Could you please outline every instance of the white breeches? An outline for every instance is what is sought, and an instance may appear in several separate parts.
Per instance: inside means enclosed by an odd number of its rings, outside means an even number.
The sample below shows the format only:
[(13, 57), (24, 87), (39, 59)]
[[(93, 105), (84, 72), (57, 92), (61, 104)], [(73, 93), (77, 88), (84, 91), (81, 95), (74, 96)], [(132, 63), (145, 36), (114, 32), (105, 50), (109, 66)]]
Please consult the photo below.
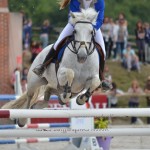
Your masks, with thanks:
[[(72, 35), (74, 30), (73, 26), (69, 23), (68, 23), (63, 30), (60, 35), (58, 39), (55, 43), (54, 45), (54, 49), (56, 50), (59, 43), (66, 37)], [(100, 29), (98, 30), (96, 30), (95, 41), (100, 45), (102, 49), (104, 54), (104, 59), (106, 56), (105, 47), (103, 37)]]
[(73, 26), (69, 23), (68, 23), (63, 30), (60, 35), (58, 39), (55, 43), (54, 46), (55, 51), (57, 47), (60, 42), (66, 37), (72, 35), (74, 30)]

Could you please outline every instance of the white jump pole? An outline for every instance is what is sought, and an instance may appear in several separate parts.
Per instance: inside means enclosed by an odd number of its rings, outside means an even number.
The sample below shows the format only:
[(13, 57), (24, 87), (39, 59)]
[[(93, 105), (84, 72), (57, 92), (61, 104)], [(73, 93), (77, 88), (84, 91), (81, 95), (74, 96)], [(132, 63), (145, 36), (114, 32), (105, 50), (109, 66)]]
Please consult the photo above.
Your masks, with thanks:
[(77, 129), (48, 129), (28, 130), (0, 130), (0, 137), (31, 137), (29, 138), (36, 137), (77, 137), (81, 137), (104, 136), (102, 137), (111, 136), (150, 136), (150, 128), (114, 128), (110, 129), (97, 129), (93, 130)]
[(76, 110), (50, 110), (28, 109), (30, 110), (24, 109), (0, 109), (0, 118), (63, 118), (80, 117), (104, 117), (102, 116), (111, 117), (128, 117), (135, 116), (144, 117), (149, 116), (150, 118), (150, 108), (123, 108), (113, 109), (108, 108), (104, 109), (94, 109)]

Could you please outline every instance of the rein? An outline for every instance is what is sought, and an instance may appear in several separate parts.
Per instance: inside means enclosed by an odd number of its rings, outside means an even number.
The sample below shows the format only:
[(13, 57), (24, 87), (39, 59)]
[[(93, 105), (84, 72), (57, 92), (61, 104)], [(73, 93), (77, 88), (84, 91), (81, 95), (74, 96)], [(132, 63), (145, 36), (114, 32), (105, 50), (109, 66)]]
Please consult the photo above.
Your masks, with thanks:
[[(93, 31), (90, 33), (92, 34), (91, 41), (90, 42), (80, 41), (74, 40), (76, 39), (74, 38), (73, 42), (72, 40), (71, 43), (71, 45), (73, 49), (72, 49), (68, 46), (67, 46), (71, 52), (72, 52), (77, 55), (79, 50), (81, 47), (82, 46), (84, 45), (87, 52), (87, 54), (88, 56), (92, 54), (93, 53), (96, 46), (95, 47), (94, 41), (95, 31), (93, 26)], [(91, 24), (92, 26), (94, 25), (90, 22), (86, 21), (78, 21), (78, 23), (77, 21), (75, 25), (79, 23), (87, 24)], [(80, 43), (79, 47), (77, 49), (76, 46), (75, 47), (76, 43)], [(91, 51), (89, 53), (90, 48), (91, 50), (92, 42), (94, 46), (93, 47)], [(76, 32), (75, 30), (73, 33), (73, 37), (75, 37), (75, 31)], [(89, 47), (87, 47), (86, 43), (89, 44)]]

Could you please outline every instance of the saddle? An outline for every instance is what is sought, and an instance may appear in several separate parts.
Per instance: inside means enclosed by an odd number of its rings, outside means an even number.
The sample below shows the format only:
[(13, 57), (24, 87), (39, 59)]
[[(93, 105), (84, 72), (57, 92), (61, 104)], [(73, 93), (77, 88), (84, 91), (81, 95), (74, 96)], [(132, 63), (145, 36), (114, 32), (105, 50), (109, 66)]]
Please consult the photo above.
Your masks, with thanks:
[[(53, 60), (53, 64), (54, 62), (56, 66), (56, 70), (58, 70), (59, 66), (59, 64), (63, 56), (65, 49), (69, 43), (73, 41), (74, 39), (74, 37), (73, 36), (69, 36), (65, 38), (58, 44), (56, 51), (57, 56), (58, 57)], [(100, 45), (96, 42), (94, 41), (95, 46), (99, 55), (99, 57), (100, 63), (99, 61), (100, 67), (99, 69), (100, 77), (101, 80), (104, 79), (103, 74), (105, 62), (104, 58), (104, 54), (102, 49)]]

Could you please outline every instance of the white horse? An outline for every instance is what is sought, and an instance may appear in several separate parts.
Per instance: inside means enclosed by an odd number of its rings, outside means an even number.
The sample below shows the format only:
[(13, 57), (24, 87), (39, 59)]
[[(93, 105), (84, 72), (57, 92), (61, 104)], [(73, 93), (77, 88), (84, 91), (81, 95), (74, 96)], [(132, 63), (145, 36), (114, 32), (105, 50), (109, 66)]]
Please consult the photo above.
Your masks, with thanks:
[[(33, 105), (37, 97), (37, 96), (34, 96), (36, 89), (43, 85), (49, 85), (45, 93), (45, 100), (47, 100), (51, 94), (55, 94), (59, 96), (59, 100), (62, 105), (68, 102), (71, 96), (75, 96), (83, 90), (87, 90), (84, 94), (80, 94), (76, 100), (79, 105), (81, 105), (88, 101), (89, 98), (97, 87), (101, 84), (99, 77), (99, 56), (97, 51), (95, 47), (94, 41), (93, 41), (95, 33), (93, 25), (96, 23), (97, 14), (95, 10), (91, 8), (83, 11), (79, 13), (71, 13), (70, 19), (70, 23), (74, 26), (74, 40), (67, 46), (65, 50), (61, 61), (59, 65), (58, 71), (56, 71), (55, 64), (51, 63), (45, 71), (41, 78), (34, 74), (32, 70), (38, 65), (42, 63), (48, 52), (51, 49), (52, 45), (45, 48), (36, 58), (29, 69), (28, 78), (27, 77), (28, 83), (27, 92), (21, 97), (17, 100), (15, 104), (13, 102), (13, 107), (10, 108), (16, 108), (16, 105), (20, 107), (29, 109), (31, 106), (31, 98)], [(18, 119), (19, 126), (24, 126), (27, 120), (24, 119)], [(33, 96), (35, 97), (33, 101)], [(3, 107), (6, 108), (8, 107)]]

